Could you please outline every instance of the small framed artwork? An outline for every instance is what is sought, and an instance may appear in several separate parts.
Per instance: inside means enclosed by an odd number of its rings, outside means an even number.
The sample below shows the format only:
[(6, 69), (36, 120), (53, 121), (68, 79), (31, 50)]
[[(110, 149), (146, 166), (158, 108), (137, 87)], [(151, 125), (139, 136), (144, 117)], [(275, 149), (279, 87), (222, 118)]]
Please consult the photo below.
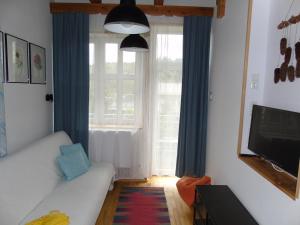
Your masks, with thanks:
[(7, 78), (7, 82), (12, 83), (28, 83), (29, 79), (28, 72), (29, 74), (28, 57), (28, 42), (19, 38), (13, 36), (8, 34), (5, 35), (6, 39), (6, 64)]
[(46, 84), (46, 52), (45, 48), (41, 47), (37, 45), (33, 44), (30, 43), (30, 48), (29, 46), (30, 54), (30, 68), (31, 72), (30, 81), (32, 84)]
[(4, 76), (5, 78), (4, 71), (4, 36), (3, 32), (0, 31), (0, 83), (4, 82)]

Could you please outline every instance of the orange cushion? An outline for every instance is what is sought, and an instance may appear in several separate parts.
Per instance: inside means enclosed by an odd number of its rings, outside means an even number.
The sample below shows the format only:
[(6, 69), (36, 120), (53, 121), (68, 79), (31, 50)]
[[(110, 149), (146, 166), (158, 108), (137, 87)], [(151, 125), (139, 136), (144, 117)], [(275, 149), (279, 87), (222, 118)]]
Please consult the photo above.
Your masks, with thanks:
[(192, 206), (193, 202), (194, 204), (195, 193), (195, 189), (196, 185), (207, 185), (211, 184), (211, 178), (207, 176), (205, 176), (201, 178), (187, 177), (185, 176), (178, 180), (178, 181), (176, 184), (179, 194), (188, 206)]

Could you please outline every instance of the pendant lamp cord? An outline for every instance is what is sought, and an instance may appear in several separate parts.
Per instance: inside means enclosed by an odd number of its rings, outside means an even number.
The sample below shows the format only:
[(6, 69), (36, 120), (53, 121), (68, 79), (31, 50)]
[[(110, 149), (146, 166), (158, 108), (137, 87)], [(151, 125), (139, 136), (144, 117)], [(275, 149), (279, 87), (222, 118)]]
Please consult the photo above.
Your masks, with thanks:
[(293, 5), (295, 1), (296, 0), (293, 0), (291, 3), (285, 18), (286, 21), (289, 15)]
[(120, 0), (120, 4), (125, 4), (132, 5), (136, 5), (136, 1), (134, 0)]

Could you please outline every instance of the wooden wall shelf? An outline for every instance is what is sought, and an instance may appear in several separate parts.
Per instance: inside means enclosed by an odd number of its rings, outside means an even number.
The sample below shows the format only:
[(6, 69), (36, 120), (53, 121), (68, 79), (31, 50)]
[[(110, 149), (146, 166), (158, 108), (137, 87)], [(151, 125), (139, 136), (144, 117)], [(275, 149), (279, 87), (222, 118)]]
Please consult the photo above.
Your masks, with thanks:
[(296, 179), (285, 173), (276, 171), (272, 166), (271, 164), (257, 156), (245, 156), (239, 155), (239, 158), (249, 166), (265, 178), (275, 186), (286, 194), (295, 201), (299, 196), (299, 188), (300, 178)]

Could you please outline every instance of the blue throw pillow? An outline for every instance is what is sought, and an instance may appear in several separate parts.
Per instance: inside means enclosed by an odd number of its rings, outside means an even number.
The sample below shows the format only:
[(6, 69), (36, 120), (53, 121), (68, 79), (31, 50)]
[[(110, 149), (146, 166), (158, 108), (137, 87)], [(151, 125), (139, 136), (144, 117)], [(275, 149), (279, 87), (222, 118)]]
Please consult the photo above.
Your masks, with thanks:
[(57, 162), (59, 166), (63, 173), (66, 180), (71, 180), (87, 172), (89, 168), (86, 164), (85, 160), (82, 153), (79, 151), (75, 151), (71, 154), (63, 155), (57, 157)]
[(91, 165), (91, 163), (88, 158), (84, 150), (83, 146), (79, 143), (78, 144), (66, 145), (64, 145), (60, 146), (60, 149), (61, 155), (67, 155), (71, 154), (75, 152), (81, 152), (82, 156), (83, 157), (85, 162), (88, 167), (88, 169)]

